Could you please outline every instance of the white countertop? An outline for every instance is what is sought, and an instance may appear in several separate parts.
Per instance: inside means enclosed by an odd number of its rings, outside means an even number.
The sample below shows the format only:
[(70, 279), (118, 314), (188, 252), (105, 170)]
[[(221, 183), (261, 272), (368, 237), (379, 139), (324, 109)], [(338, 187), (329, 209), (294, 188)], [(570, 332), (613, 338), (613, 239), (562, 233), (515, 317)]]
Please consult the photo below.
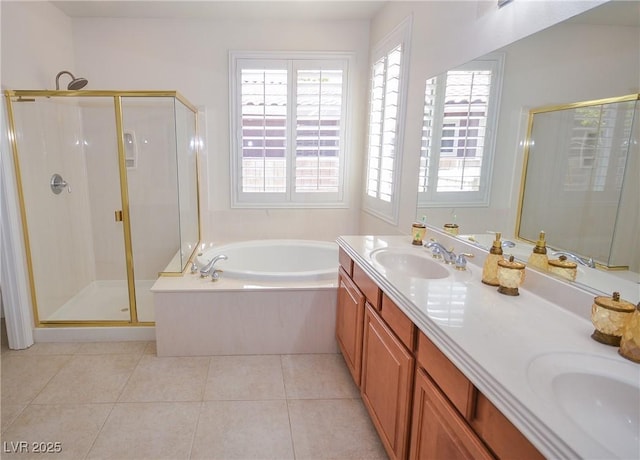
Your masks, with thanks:
[[(627, 378), (631, 375), (632, 385), (640, 387), (640, 366), (619, 356), (616, 348), (601, 344), (590, 338), (593, 328), (589, 318), (593, 295), (570, 286), (547, 275), (529, 270), (518, 297), (499, 294), (495, 288), (481, 283), (482, 263), (487, 252), (430, 228), (428, 238), (434, 238), (445, 246), (455, 248), (455, 252), (471, 252), (477, 256), (469, 261), (468, 272), (461, 275), (450, 268), (452, 276), (442, 279), (413, 278), (386, 270), (371, 260), (370, 253), (377, 248), (413, 248), (418, 253), (429, 255), (428, 249), (411, 245), (411, 236), (341, 236), (337, 242), (350, 256), (475, 385), (547, 458), (640, 458), (640, 445), (628, 447), (628, 441), (634, 437), (633, 433), (605, 433), (607, 441), (597, 440), (572, 420), (555, 400), (530, 382), (541, 377), (531, 373), (550, 356), (571, 363), (581, 363), (596, 372), (606, 376), (606, 363), (623, 366)], [(624, 436), (622, 448), (616, 436)], [(629, 426), (634, 432), (638, 426)]]

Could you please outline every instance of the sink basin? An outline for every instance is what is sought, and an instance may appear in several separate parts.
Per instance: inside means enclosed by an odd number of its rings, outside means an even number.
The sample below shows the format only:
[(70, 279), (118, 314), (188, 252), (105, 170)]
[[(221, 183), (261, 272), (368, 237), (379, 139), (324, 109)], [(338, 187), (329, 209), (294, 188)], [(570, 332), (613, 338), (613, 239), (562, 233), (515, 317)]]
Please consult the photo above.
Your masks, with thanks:
[(422, 255), (416, 253), (416, 249), (396, 249), (385, 248), (375, 250), (371, 252), (371, 258), (374, 263), (380, 266), (387, 272), (391, 272), (410, 277), (426, 279), (441, 279), (450, 276), (450, 272), (445, 267), (442, 262), (431, 259), (428, 254)]
[(640, 458), (640, 366), (616, 359), (577, 353), (560, 353), (543, 355), (533, 360), (528, 367), (528, 380), (531, 387), (537, 394), (552, 402), (570, 421), (614, 456), (621, 458)]

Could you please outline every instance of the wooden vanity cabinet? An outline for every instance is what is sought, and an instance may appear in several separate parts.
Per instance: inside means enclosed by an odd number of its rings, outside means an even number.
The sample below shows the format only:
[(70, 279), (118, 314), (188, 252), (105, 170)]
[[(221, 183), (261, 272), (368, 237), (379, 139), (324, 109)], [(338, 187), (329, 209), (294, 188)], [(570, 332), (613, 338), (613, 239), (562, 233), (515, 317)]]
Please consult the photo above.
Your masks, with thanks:
[(413, 460), (424, 459), (490, 459), (494, 457), (466, 420), (474, 414), (477, 391), (473, 385), (422, 332), (418, 333), (417, 364), (412, 420), (411, 446), (409, 458)]
[(355, 382), (360, 386), (362, 398), (387, 452), (391, 459), (542, 459), (542, 455), (518, 430), (466, 377), (411, 320), (341, 248), (339, 254), (340, 267), (336, 325), (336, 339)]
[(409, 426), (414, 369), (414, 356), (368, 302), (365, 306), (365, 317), (361, 391), (363, 402), (368, 410), (388, 455), (393, 459), (405, 459), (408, 453)]
[(347, 366), (356, 384), (360, 385), (362, 355), (365, 298), (358, 288), (342, 267), (339, 270), (339, 275), (338, 294), (336, 316), (336, 339), (341, 350)]
[(409, 459), (413, 460), (424, 459), (444, 459), (451, 460), (466, 459), (470, 460), (479, 459), (494, 459), (490, 452), (424, 370), (419, 368), (416, 372), (413, 415), (412, 420), (411, 445)]

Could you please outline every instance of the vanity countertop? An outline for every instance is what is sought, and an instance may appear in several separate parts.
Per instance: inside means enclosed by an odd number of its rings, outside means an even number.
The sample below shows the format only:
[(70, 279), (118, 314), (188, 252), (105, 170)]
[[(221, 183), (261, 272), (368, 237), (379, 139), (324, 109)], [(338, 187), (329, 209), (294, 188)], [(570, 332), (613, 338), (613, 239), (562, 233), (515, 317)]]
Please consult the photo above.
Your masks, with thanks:
[(431, 257), (428, 249), (411, 245), (411, 236), (340, 236), (337, 241), (340, 246), (381, 288), (404, 312), (547, 458), (640, 458), (640, 400), (640, 366), (619, 356), (617, 348), (601, 344), (590, 338), (593, 328), (589, 318), (593, 296), (544, 274), (528, 270), (518, 297), (498, 294), (497, 288), (481, 283), (482, 265), (486, 252), (430, 228), (427, 236), (458, 252), (474, 252), (466, 272), (458, 272), (447, 266), (452, 276), (438, 279), (415, 278), (399, 271), (386, 269), (371, 258), (371, 252), (385, 248)]

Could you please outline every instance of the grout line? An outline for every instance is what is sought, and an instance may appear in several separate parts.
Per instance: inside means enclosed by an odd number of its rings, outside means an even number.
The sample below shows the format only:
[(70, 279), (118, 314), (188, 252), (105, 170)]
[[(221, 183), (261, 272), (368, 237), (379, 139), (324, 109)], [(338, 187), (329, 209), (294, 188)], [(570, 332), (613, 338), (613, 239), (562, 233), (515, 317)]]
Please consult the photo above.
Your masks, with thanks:
[(284, 366), (283, 361), (284, 355), (280, 355), (280, 366), (282, 377), (283, 384), (284, 388), (284, 393), (285, 399), (284, 399), (287, 410), (287, 414), (289, 426), (289, 430), (291, 447), (294, 460), (296, 459), (296, 452), (293, 431), (293, 423), (292, 425), (290, 406), (289, 399), (287, 393), (285, 377), (284, 372)]

